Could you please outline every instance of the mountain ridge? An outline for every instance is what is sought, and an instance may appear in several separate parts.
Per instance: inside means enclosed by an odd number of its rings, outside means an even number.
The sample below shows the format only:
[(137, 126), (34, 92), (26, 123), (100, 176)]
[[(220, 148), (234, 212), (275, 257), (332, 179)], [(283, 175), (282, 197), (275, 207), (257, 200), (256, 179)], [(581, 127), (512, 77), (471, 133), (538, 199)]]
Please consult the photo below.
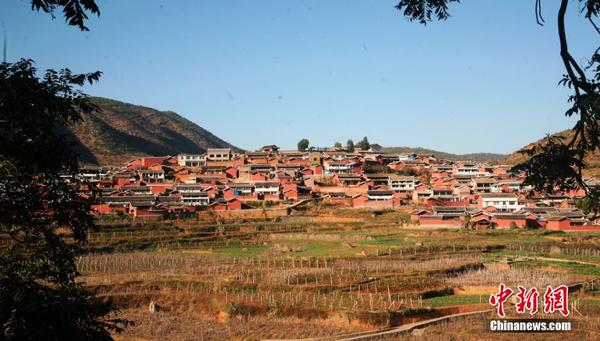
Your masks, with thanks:
[(454, 161), (472, 161), (481, 162), (485, 161), (492, 162), (496, 162), (503, 159), (507, 156), (506, 154), (490, 153), (479, 153), (457, 154), (450, 153), (419, 147), (405, 147), (382, 147), (382, 152), (397, 153), (404, 153), (427, 154), (431, 154), (435, 155), (438, 159), (442, 159)]
[(207, 148), (226, 148), (239, 149), (186, 118), (172, 111), (161, 111), (147, 107), (101, 97), (91, 97), (91, 102), (100, 108), (97, 112), (82, 115), (83, 120), (70, 127), (67, 134), (73, 145), (73, 150), (77, 153), (82, 164), (103, 165), (119, 165), (137, 157), (151, 156), (174, 155), (178, 153), (204, 153)]

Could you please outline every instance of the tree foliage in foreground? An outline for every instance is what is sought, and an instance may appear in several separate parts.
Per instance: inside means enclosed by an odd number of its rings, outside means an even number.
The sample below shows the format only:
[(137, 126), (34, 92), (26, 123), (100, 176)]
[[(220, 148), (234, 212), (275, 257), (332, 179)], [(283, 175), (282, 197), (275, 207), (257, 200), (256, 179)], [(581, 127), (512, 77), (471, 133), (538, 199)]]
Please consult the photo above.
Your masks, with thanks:
[[(86, 241), (88, 231), (94, 228), (87, 201), (78, 194), (78, 183), (75, 178), (78, 168), (77, 160), (64, 136), (67, 127), (81, 119), (81, 112), (90, 113), (96, 109), (80, 89), (86, 82), (91, 83), (99, 79), (101, 73), (75, 74), (66, 68), (60, 71), (49, 70), (39, 79), (32, 61), (23, 59), (17, 63), (0, 63), (0, 235), (9, 240), (0, 247), (0, 340), (112, 340), (111, 332), (119, 332), (130, 322), (113, 316), (116, 311), (110, 302), (102, 302), (76, 281), (77, 272), (75, 261), (80, 245)], [(94, 0), (31, 0), (32, 9), (54, 14), (56, 9), (61, 8), (68, 23), (86, 31), (87, 10), (99, 16), (99, 10)]]
[[(571, 106), (564, 114), (569, 117), (577, 115), (578, 119), (573, 129), (574, 135), (567, 140), (557, 137), (551, 137), (541, 144), (523, 152), (529, 156), (528, 160), (516, 165), (513, 169), (518, 172), (525, 172), (526, 182), (539, 191), (551, 192), (556, 189), (567, 190), (577, 188), (583, 188), (589, 197), (598, 193), (584, 181), (583, 172), (586, 166), (585, 157), (600, 148), (600, 46), (595, 50), (586, 65), (580, 65), (569, 49), (565, 18), (570, 2), (574, 2), (579, 5), (582, 18), (589, 22), (591, 28), (600, 34), (600, 29), (596, 23), (600, 10), (600, 0), (561, 0), (557, 12), (559, 51), (565, 70), (559, 84), (568, 87), (572, 92), (568, 99)], [(448, 7), (449, 3), (458, 3), (458, 0), (401, 0), (396, 7), (410, 20), (425, 24), (435, 19), (446, 20), (449, 16)], [(539, 25), (543, 25), (544, 21), (542, 14), (542, 0), (535, 0), (534, 14)]]
[(66, 21), (69, 25), (76, 26), (83, 31), (88, 31), (89, 29), (85, 26), (85, 22), (88, 18), (87, 12), (99, 16), (100, 12), (99, 8), (94, 0), (31, 0), (32, 10), (41, 11), (48, 13), (54, 18), (55, 18), (54, 12), (59, 8), (61, 8)]
[(76, 158), (60, 131), (81, 119), (81, 112), (91, 113), (95, 108), (78, 88), (86, 82), (91, 83), (98, 80), (100, 73), (74, 74), (67, 69), (59, 71), (48, 70), (41, 79), (37, 77), (36, 70), (31, 60), (22, 60), (13, 64), (7, 63), (0, 64), (0, 162), (0, 234), (8, 237), (9, 243), (0, 250), (0, 339), (15, 340), (111, 340), (111, 332), (119, 332), (129, 322), (108, 317), (114, 309), (110, 303), (100, 302), (76, 280), (77, 273), (75, 262), (78, 246), (86, 240), (87, 232), (94, 227), (87, 201), (79, 196), (75, 177), (78, 167)]

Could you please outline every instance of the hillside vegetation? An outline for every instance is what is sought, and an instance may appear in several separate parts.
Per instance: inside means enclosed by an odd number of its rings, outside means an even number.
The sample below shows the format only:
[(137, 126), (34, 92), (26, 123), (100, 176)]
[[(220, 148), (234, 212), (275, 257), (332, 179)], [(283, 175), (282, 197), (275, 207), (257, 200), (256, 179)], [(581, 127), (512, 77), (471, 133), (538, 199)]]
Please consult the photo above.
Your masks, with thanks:
[(404, 153), (427, 154), (432, 154), (436, 156), (436, 158), (454, 161), (467, 161), (492, 162), (504, 159), (506, 156), (505, 154), (487, 153), (454, 154), (418, 147), (384, 147), (382, 151), (389, 153)]
[[(525, 146), (519, 151), (517, 151), (507, 156), (502, 161), (502, 163), (513, 165), (523, 162), (527, 160), (527, 155), (520, 151), (529, 150), (533, 147), (542, 143), (547, 140), (548, 136), (535, 142), (529, 144)], [(587, 156), (585, 160), (587, 166), (584, 173), (587, 176), (600, 176), (600, 151), (596, 151)], [(550, 135), (551, 136), (556, 136), (563, 137), (565, 142), (570, 141), (574, 134), (572, 130), (566, 130)]]
[(73, 127), (70, 136), (76, 143), (74, 149), (79, 155), (80, 159), (84, 164), (119, 165), (133, 158), (143, 156), (152, 156), (173, 155), (179, 153), (203, 153), (208, 148), (235, 147), (189, 120), (171, 111), (162, 111), (109, 99), (94, 97), (93, 101), (101, 110), (92, 114), (84, 114), (82, 122)]

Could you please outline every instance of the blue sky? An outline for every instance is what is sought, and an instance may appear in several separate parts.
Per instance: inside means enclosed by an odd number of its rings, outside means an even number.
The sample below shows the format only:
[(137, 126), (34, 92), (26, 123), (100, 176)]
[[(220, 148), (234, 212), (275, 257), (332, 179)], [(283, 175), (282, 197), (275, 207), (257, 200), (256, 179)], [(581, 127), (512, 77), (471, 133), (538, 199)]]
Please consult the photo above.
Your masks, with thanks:
[[(306, 137), (316, 146), (327, 146), (352, 138), (356, 141), (366, 135), (370, 141), (389, 146), (419, 146), (455, 153), (482, 152), (510, 152), (549, 133), (569, 128), (574, 120), (565, 118), (567, 90), (556, 85), (564, 71), (559, 56), (555, 21), (557, 5), (555, 1), (542, 1), (547, 26), (537, 26), (534, 15), (534, 0), (473, 0), (450, 6), (452, 16), (448, 21), (425, 26), (408, 22), (394, 7), (395, 1), (344, 1), (220, 0), (208, 1), (98, 0), (102, 15), (89, 21), (90, 32), (82, 32), (65, 24), (62, 17), (52, 20), (48, 14), (32, 12), (27, 0), (5, 0), (0, 3), (0, 18), (7, 30), (9, 62), (22, 57), (33, 58), (40, 69), (68, 67), (77, 72), (104, 71), (101, 82), (85, 89), (88, 93), (164, 110), (173, 110), (239, 147), (253, 150), (265, 144), (276, 144), (284, 148), (294, 148), (299, 138)], [(597, 38), (592, 28), (577, 12), (577, 1), (572, 1), (568, 20), (568, 31), (571, 47), (579, 61), (585, 61), (597, 46)]]

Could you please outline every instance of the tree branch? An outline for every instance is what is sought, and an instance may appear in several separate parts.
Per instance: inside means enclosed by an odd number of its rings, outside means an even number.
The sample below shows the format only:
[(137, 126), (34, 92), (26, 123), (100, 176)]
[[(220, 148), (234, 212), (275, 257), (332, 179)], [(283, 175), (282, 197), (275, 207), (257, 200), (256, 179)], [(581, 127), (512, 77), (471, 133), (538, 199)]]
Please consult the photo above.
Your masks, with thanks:
[(535, 5), (535, 9), (536, 21), (538, 25), (543, 26), (544, 26), (544, 24), (545, 20), (543, 19), (541, 5), (541, 0), (536, 0)]
[(594, 28), (597, 32), (598, 33), (600, 34), (600, 29), (595, 23), (591, 17), (588, 17), (588, 19)]
[[(561, 0), (561, 4), (558, 13), (558, 28), (560, 47), (560, 55), (566, 70), (569, 78), (573, 85), (575, 93), (575, 101), (579, 100), (581, 96), (581, 90), (587, 93), (593, 92), (593, 88), (587, 83), (587, 79), (583, 70), (569, 53), (565, 25), (565, 17), (567, 10), (569, 0)], [(582, 169), (584, 164), (583, 160), (585, 156), (585, 130), (586, 114), (584, 110), (579, 110), (580, 115), (578, 123), (574, 127), (575, 133), (568, 146), (573, 146), (579, 137), (580, 144), (577, 148), (577, 154), (579, 161), (577, 168), (577, 176), (575, 180), (585, 191), (588, 195), (590, 190), (583, 178)], [(579, 79), (575, 73), (579, 74)]]

